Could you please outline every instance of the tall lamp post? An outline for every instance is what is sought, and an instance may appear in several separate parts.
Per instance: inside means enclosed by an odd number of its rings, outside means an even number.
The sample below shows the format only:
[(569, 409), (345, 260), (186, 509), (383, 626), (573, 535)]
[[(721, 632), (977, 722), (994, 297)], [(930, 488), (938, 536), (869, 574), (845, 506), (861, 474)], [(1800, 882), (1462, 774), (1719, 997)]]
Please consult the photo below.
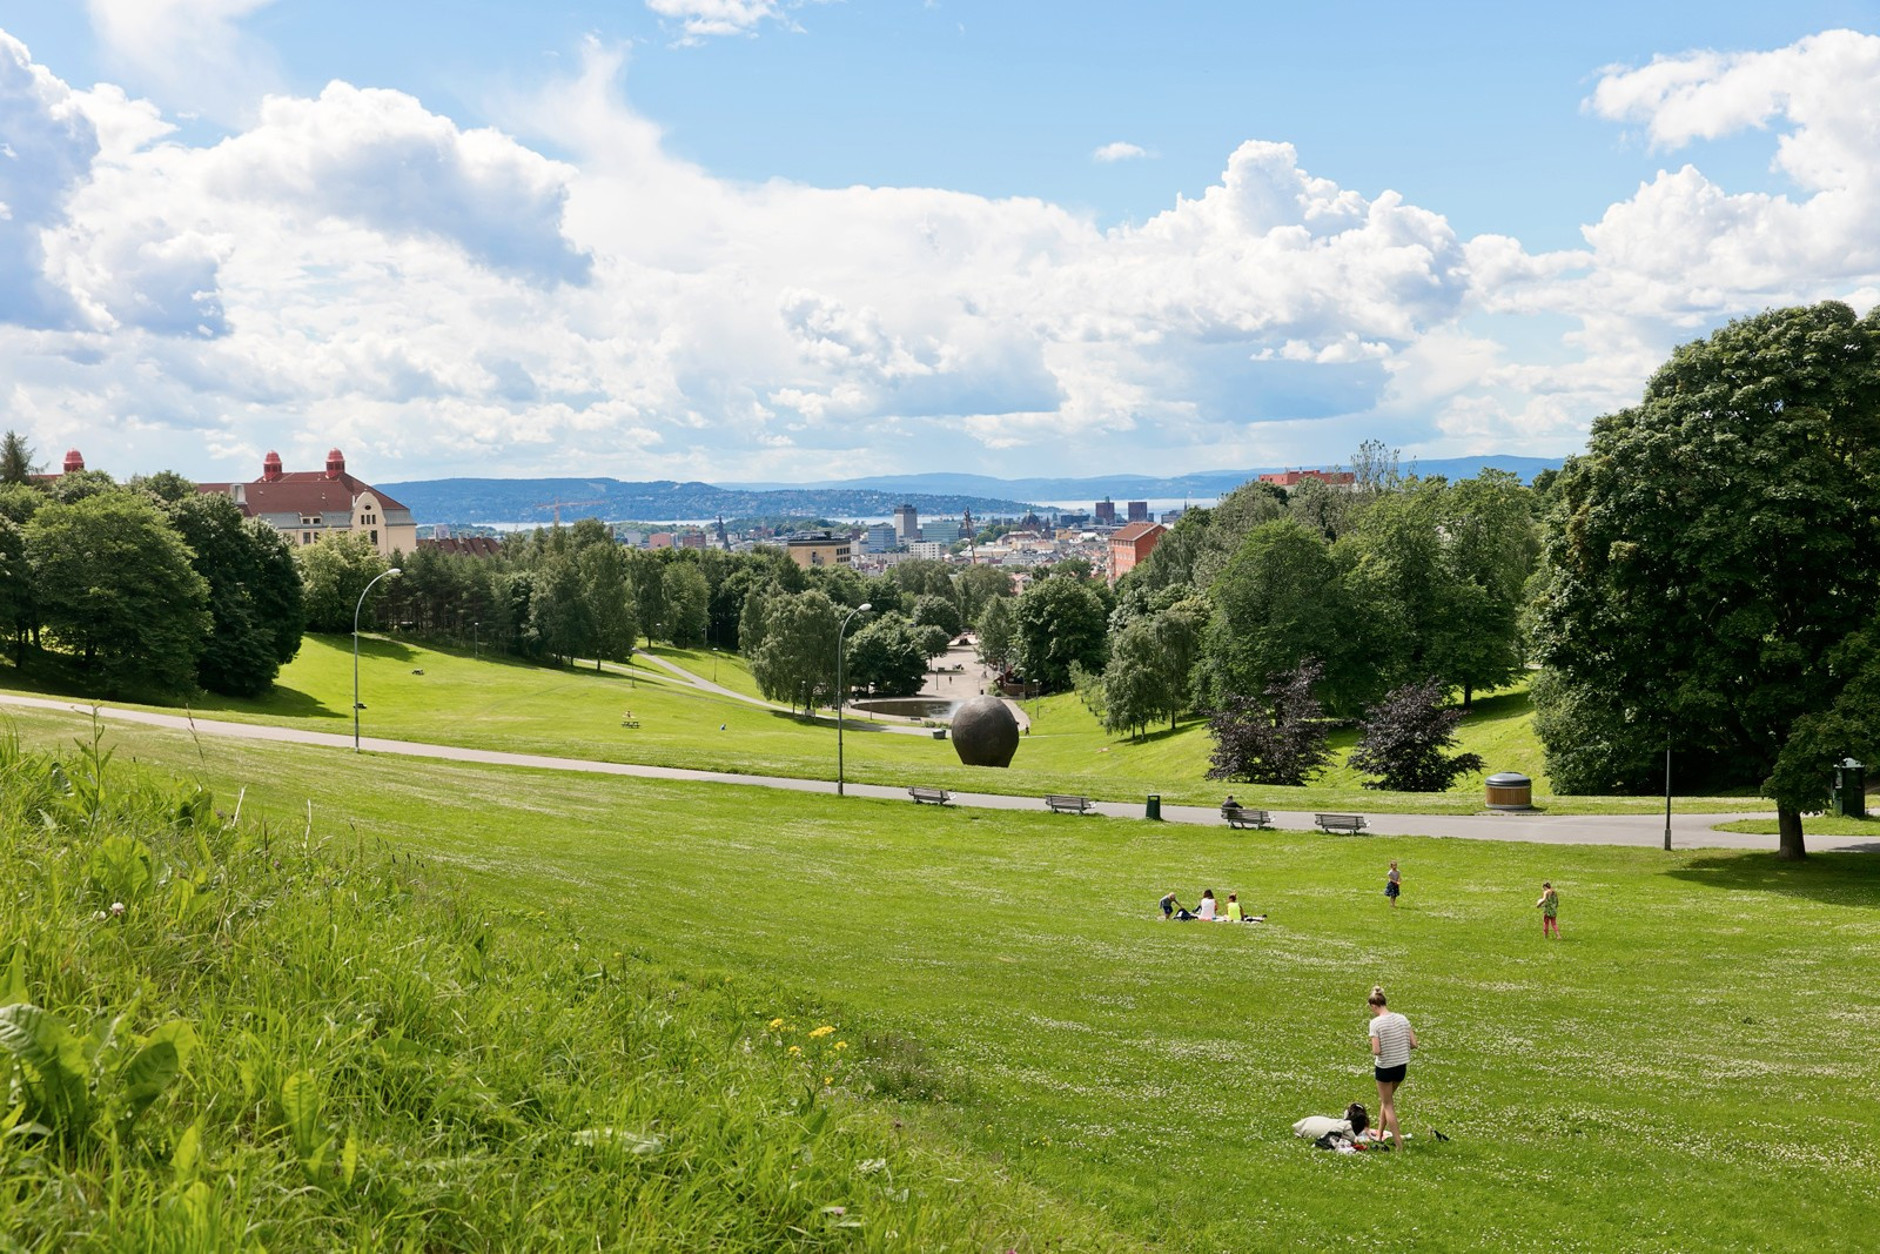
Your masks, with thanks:
[(355, 753), (360, 752), (360, 711), (363, 707), (359, 700), (359, 621), (364, 601), (373, 586), (382, 579), (402, 574), (400, 569), (393, 567), (373, 578), (362, 591), (356, 605), (353, 632), (353, 662), (354, 693), (353, 710)]
[(473, 655), (476, 660), (480, 660), (480, 620), (473, 621), (473, 647), (474, 651)]
[(843, 720), (843, 707), (845, 694), (843, 637), (850, 622), (857, 614), (865, 613), (873, 607), (866, 602), (850, 611), (843, 621), (838, 631), (837, 664), (836, 720), (838, 735), (838, 796), (844, 795)]

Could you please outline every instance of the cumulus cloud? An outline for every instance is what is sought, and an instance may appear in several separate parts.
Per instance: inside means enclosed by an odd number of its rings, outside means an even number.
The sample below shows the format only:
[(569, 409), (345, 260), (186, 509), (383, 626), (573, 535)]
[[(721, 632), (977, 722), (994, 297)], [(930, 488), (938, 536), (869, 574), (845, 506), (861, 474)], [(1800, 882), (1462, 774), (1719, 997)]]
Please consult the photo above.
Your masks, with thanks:
[(1133, 143), (1118, 140), (1102, 145), (1093, 151), (1092, 159), (1100, 163), (1114, 163), (1122, 161), (1148, 158), (1153, 155), (1146, 149)]
[(779, 23), (795, 27), (787, 11), (801, 6), (802, 0), (690, 0), (645, 0), (646, 7), (655, 14), (679, 23), (686, 42), (698, 42), (707, 37), (731, 35), (754, 35), (765, 23)]
[(220, 142), (186, 143), (157, 106), (110, 85), (77, 92), (0, 36), (0, 369), (10, 381), (9, 409), (43, 447), (107, 438), (97, 464), (148, 470), (188, 446), (218, 461), (184, 470), (241, 474), (269, 446), (306, 465), (339, 442), (376, 478), (587, 470), (640, 478), (812, 478), (937, 466), (997, 471), (1046, 460), (1069, 471), (1324, 461), (1376, 433), (1421, 452), (1573, 449), (1593, 415), (1629, 402), (1672, 344), (1770, 301), (1880, 292), (1873, 185), (1880, 167), (1873, 38), (1834, 33), (1767, 54), (1695, 55), (1604, 75), (1587, 108), (1672, 150), (1747, 128), (1766, 128), (1795, 194), (1732, 191), (1705, 177), (1694, 159), (1659, 175), (1585, 228), (1585, 248), (1533, 254), (1508, 235), (1461, 237), (1435, 209), (1313, 175), (1290, 144), (1251, 140), (1229, 153), (1214, 184), (1143, 221), (1111, 227), (1036, 197), (991, 198), (946, 190), (725, 180), (672, 154), (658, 127), (623, 100), (623, 51), (589, 43), (579, 70), (504, 108), (503, 129), (465, 129), (402, 93), (335, 82), (314, 97), (275, 94)]

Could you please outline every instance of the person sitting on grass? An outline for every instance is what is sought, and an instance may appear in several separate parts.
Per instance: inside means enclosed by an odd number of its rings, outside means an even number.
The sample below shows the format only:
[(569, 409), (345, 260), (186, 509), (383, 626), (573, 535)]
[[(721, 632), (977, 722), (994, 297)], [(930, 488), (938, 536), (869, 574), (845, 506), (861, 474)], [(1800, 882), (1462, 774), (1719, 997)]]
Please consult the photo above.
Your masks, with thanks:
[(1237, 898), (1237, 893), (1230, 893), (1226, 904), (1224, 917), (1221, 921), (1237, 923), (1256, 923), (1265, 921), (1266, 915), (1252, 916), (1245, 913)]
[(1293, 1124), (1293, 1134), (1312, 1141), (1322, 1148), (1337, 1149), (1364, 1139), (1369, 1123), (1368, 1113), (1362, 1104), (1352, 1103), (1347, 1109), (1343, 1118), (1327, 1116), (1308, 1116)]
[(1196, 917), (1203, 921), (1217, 921), (1217, 903), (1212, 889), (1206, 889), (1203, 893), (1197, 908)]

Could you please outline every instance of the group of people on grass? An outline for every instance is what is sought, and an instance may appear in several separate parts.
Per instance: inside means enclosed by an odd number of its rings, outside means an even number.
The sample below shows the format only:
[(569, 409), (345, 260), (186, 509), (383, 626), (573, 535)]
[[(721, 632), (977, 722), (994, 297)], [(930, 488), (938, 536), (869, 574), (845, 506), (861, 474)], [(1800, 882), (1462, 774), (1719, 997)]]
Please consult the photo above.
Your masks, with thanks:
[(1374, 985), (1366, 1001), (1371, 1017), (1368, 1036), (1379, 1100), (1379, 1127), (1372, 1129), (1366, 1108), (1358, 1102), (1348, 1107), (1343, 1118), (1331, 1116), (1309, 1116), (1292, 1125), (1294, 1133), (1326, 1148), (1349, 1152), (1367, 1148), (1396, 1148), (1404, 1142), (1396, 1108), (1396, 1093), (1405, 1080), (1411, 1053), (1420, 1044), (1414, 1029), (1405, 1015), (1389, 1010), (1384, 988)]
[(1238, 923), (1264, 923), (1267, 915), (1249, 915), (1238, 900), (1237, 893), (1230, 892), (1224, 907), (1219, 905), (1211, 888), (1203, 891), (1195, 910), (1191, 911), (1181, 905), (1175, 892), (1171, 891), (1161, 898), (1159, 904), (1165, 921), (1204, 921)]

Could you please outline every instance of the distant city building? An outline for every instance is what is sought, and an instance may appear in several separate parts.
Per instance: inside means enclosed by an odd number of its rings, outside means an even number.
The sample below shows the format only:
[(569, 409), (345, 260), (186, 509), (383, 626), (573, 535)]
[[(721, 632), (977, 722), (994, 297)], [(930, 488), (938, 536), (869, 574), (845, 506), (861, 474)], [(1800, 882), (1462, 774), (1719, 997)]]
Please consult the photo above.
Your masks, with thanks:
[(791, 559), (804, 568), (841, 565), (846, 566), (851, 564), (851, 543), (846, 537), (836, 538), (825, 533), (789, 539), (787, 543), (787, 550)]
[(676, 538), (673, 532), (653, 532), (647, 538), (646, 547), (651, 550), (675, 548)]
[(616, 541), (625, 546), (636, 548), (645, 547), (648, 535), (642, 530), (613, 527), (613, 534)]
[(1059, 528), (1080, 530), (1089, 527), (1093, 516), (1087, 512), (1062, 512), (1057, 515), (1057, 524)]
[(1163, 512), (1160, 516), (1160, 521), (1166, 525), (1171, 525), (1178, 521), (1183, 516), (1186, 511), (1182, 508), (1175, 508)]
[(1148, 501), (1129, 501), (1127, 505), (1127, 522), (1141, 522), (1150, 520)]
[(922, 539), (917, 508), (909, 504), (903, 504), (896, 507), (893, 513), (893, 525), (897, 540), (901, 545)]
[(417, 548), (434, 550), (440, 554), (486, 558), (498, 556), (501, 551), (501, 540), (486, 536), (453, 537), (445, 535), (434, 539), (420, 539), (417, 543)]
[(1112, 582), (1134, 568), (1151, 553), (1167, 529), (1162, 524), (1148, 521), (1137, 521), (1112, 532), (1108, 539)]
[(1286, 488), (1291, 488), (1308, 479), (1314, 479), (1331, 486), (1350, 487), (1355, 485), (1355, 473), (1343, 471), (1293, 470), (1280, 472), (1261, 474), (1258, 480)]
[(1094, 510), (1095, 521), (1099, 525), (1114, 525), (1116, 521), (1116, 512), (1114, 502), (1107, 498), (1095, 503)]
[[(279, 454), (271, 451), (265, 456), (261, 478), (248, 482), (198, 484), (199, 493), (228, 495), (247, 517), (262, 519), (296, 545), (309, 545), (330, 534), (361, 534), (383, 556), (417, 551), (417, 527), (408, 508), (346, 472), (344, 455), (336, 448), (329, 451), (324, 472), (285, 472)], [(82, 457), (74, 449), (66, 455), (66, 473), (84, 469)]]
[(932, 541), (918, 540), (908, 545), (909, 552), (913, 557), (931, 560), (944, 560), (948, 555), (950, 546), (946, 541)]
[(890, 552), (898, 546), (898, 539), (894, 526), (886, 521), (868, 526), (860, 544), (861, 552), (875, 554)]

